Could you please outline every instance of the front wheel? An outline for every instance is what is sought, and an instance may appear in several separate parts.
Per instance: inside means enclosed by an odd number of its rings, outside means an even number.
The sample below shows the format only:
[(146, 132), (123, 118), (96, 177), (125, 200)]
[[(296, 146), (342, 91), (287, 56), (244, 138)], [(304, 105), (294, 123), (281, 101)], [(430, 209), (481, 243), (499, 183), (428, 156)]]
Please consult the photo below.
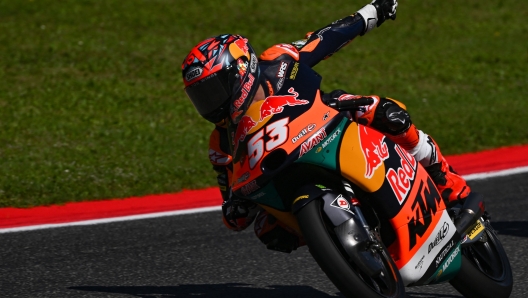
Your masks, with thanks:
[(462, 265), (460, 270), (456, 277), (450, 281), (451, 285), (466, 297), (473, 298), (505, 298), (510, 296), (513, 285), (513, 278), (510, 264), (505, 251), (495, 232), (488, 221), (484, 222), (486, 227), (485, 234), (481, 241), (475, 243), (462, 250)]
[(297, 217), (302, 233), (312, 255), (320, 267), (339, 290), (347, 297), (395, 297), (405, 297), (405, 288), (397, 267), (388, 253), (384, 245), (380, 242), (375, 249), (371, 249), (372, 257), (376, 260), (381, 270), (375, 275), (367, 274), (367, 270), (362, 270), (360, 265), (353, 263), (341, 245), (339, 239), (337, 239), (332, 226), (325, 221), (325, 217), (322, 213), (322, 200), (314, 200), (305, 206), (297, 213)]

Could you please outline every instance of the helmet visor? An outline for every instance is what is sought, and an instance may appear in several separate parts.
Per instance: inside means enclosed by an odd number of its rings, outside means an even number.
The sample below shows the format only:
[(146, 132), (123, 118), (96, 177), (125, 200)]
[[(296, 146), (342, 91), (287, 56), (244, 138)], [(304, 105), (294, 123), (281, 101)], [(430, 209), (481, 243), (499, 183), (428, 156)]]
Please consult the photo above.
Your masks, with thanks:
[(233, 90), (233, 82), (236, 82), (235, 76), (235, 72), (225, 69), (211, 75), (185, 88), (186, 93), (197, 110), (202, 116), (209, 114), (225, 104), (231, 98)]

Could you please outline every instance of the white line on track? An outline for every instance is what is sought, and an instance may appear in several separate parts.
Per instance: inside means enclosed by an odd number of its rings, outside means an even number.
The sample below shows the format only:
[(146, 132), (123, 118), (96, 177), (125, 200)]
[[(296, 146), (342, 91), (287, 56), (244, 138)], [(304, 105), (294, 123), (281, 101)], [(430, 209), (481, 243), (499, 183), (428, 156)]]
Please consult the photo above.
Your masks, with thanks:
[[(17, 232), (36, 230), (54, 228), (73, 226), (93, 225), (98, 224), (145, 219), (190, 214), (217, 211), (221, 210), (221, 206), (216, 206), (214, 207), (207, 207), (190, 209), (173, 211), (152, 213), (146, 214), (127, 216), (107, 218), (64, 223), (56, 224), (48, 224), (28, 226), (21, 227), (0, 229), (0, 234), (4, 233)], [(497, 177), (508, 176), (528, 172), (528, 166), (522, 167), (498, 171), (473, 174), (463, 176), (467, 181), (485, 179)]]

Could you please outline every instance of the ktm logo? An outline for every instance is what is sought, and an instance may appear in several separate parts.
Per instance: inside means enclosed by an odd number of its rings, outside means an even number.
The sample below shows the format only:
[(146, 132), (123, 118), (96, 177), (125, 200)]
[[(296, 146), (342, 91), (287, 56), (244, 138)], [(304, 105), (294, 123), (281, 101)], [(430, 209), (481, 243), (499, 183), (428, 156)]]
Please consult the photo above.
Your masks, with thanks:
[(415, 216), (411, 218), (408, 224), (409, 240), (409, 250), (413, 249), (417, 242), (417, 236), (422, 237), (428, 229), (432, 222), (432, 218), (436, 213), (439, 207), (443, 204), (442, 200), (431, 179), (427, 178), (427, 186), (423, 180), (421, 180), (417, 195), (411, 207)]

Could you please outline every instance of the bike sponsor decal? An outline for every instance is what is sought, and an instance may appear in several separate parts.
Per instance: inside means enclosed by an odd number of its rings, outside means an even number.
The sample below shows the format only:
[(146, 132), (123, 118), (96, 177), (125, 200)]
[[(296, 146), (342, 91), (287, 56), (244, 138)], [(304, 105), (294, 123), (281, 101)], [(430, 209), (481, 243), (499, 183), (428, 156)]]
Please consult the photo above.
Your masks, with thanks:
[(255, 77), (251, 74), (249, 74), (248, 77), (247, 81), (243, 84), (242, 91), (241, 95), (240, 96), (233, 104), (235, 108), (235, 110), (237, 110), (242, 106), (246, 99), (253, 85)]
[(331, 206), (344, 210), (348, 212), (352, 213), (352, 211), (350, 211), (350, 205), (348, 201), (340, 194), (331, 204)]
[(188, 71), (187, 72), (185, 76), (186, 81), (190, 82), (191, 81), (201, 76), (203, 72), (203, 68), (199, 67), (196, 67), (192, 68)]
[(250, 175), (250, 173), (248, 172), (246, 172), (237, 179), (237, 184), (241, 183), (249, 179)]
[(414, 268), (416, 269), (414, 270), (421, 270), (421, 269), (423, 266), (425, 255), (423, 255), (420, 260)]
[(330, 114), (330, 111), (329, 111), (324, 114), (326, 115), (324, 115), (322, 120), (325, 121), (329, 118)]
[(361, 149), (362, 149), (366, 164), (365, 177), (369, 179), (373, 176), (375, 171), (380, 167), (384, 160), (389, 159), (389, 153), (388, 148), (385, 142), (384, 143), (385, 136), (378, 132), (365, 126), (358, 126), (359, 132)]
[(242, 195), (246, 196), (255, 191), (259, 189), (261, 188), (259, 187), (255, 179), (254, 181), (251, 181), (245, 185), (241, 187), (241, 191)]
[(445, 272), (446, 270), (450, 265), (455, 258), (459, 254), (460, 250), (460, 246), (457, 246), (457, 247), (453, 252), (446, 260), (442, 268), (442, 271)]
[(316, 124), (312, 123), (300, 131), (296, 136), (291, 139), (292, 143), (295, 143), (306, 135), (310, 132), (314, 130), (316, 128)]
[(467, 235), (468, 236), (470, 240), (472, 240), (484, 230), (484, 226), (481, 224), (480, 219), (473, 227)]
[(317, 145), (328, 136), (327, 135), (325, 129), (326, 128), (322, 128), (315, 133), (315, 134), (302, 144), (300, 150), (299, 157), (303, 156), (305, 154)]
[[(406, 257), (396, 260), (396, 264), (400, 269), (400, 273), (405, 284), (414, 283), (428, 277), (434, 278), (434, 271), (441, 269), (441, 264), (435, 269), (435, 260), (448, 245), (450, 241), (454, 241), (454, 245), (457, 245), (457, 240), (452, 237), (456, 235), (456, 229), (451, 222), (451, 219), (448, 213), (444, 211), (440, 211), (438, 224), (434, 227), (430, 226), (429, 228), (431, 231), (424, 240), (415, 246), (415, 250), (409, 250)], [(449, 223), (449, 229), (444, 241), (445, 245), (439, 245), (433, 248), (429, 254), (428, 251), (428, 244), (434, 241), (438, 233), (444, 228), (443, 223)], [(445, 257), (449, 255), (450, 251), (447, 251)], [(401, 243), (402, 247), (406, 245), (406, 243)], [(406, 250), (407, 248), (401, 247), (402, 250)], [(405, 239), (404, 235), (400, 235)], [(405, 255), (404, 251), (401, 252)]]
[(394, 146), (395, 150), (400, 157), (400, 166), (395, 170), (391, 168), (387, 171), (386, 176), (388, 182), (396, 196), (401, 206), (411, 190), (412, 182), (415, 178), (417, 162), (408, 152), (397, 145)]
[(298, 197), (293, 201), (292, 205), (296, 203), (296, 202), (300, 200), (309, 198), (309, 195), (302, 195)]
[(285, 106), (291, 106), (304, 105), (309, 104), (309, 100), (298, 99), (299, 94), (295, 90), (293, 86), (287, 90), (292, 95), (280, 95), (270, 96), (266, 98), (260, 109), (260, 121), (264, 120), (265, 118), (274, 114), (278, 114), (283, 112)]
[(407, 224), (409, 235), (409, 252), (417, 243), (417, 236), (422, 237), (428, 229), (432, 222), (432, 218), (436, 213), (439, 207), (442, 203), (442, 200), (431, 179), (427, 179), (427, 186), (424, 181), (420, 181), (418, 192), (411, 206), (412, 210), (410, 214), (414, 214), (414, 217), (410, 218), (408, 225)]
[(250, 197), (250, 199), (255, 200), (256, 200), (266, 195), (266, 193), (261, 191), (262, 192), (257, 193), (257, 194)]
[(298, 72), (299, 63), (297, 62), (295, 62), (293, 66), (292, 71), (291, 71), (289, 79), (294, 80), (295, 80), (296, 76)]
[(437, 269), (438, 267), (444, 259), (453, 246), (454, 245), (454, 241), (450, 241), (448, 244), (437, 257), (435, 263)]
[(444, 223), (441, 230), (438, 232), (435, 238), (428, 246), (428, 253), (430, 253), (432, 249), (441, 243), (448, 234), (449, 230), (449, 224), (445, 222)]
[(338, 128), (337, 127), (336, 131), (325, 140), (320, 147), (317, 148), (316, 153), (319, 153), (331, 143), (338, 137), (341, 132), (342, 131)]
[(337, 128), (333, 134), (329, 136), (327, 140), (324, 141), (321, 146), (323, 149), (327, 146), (337, 138), (341, 132), (340, 128)]

